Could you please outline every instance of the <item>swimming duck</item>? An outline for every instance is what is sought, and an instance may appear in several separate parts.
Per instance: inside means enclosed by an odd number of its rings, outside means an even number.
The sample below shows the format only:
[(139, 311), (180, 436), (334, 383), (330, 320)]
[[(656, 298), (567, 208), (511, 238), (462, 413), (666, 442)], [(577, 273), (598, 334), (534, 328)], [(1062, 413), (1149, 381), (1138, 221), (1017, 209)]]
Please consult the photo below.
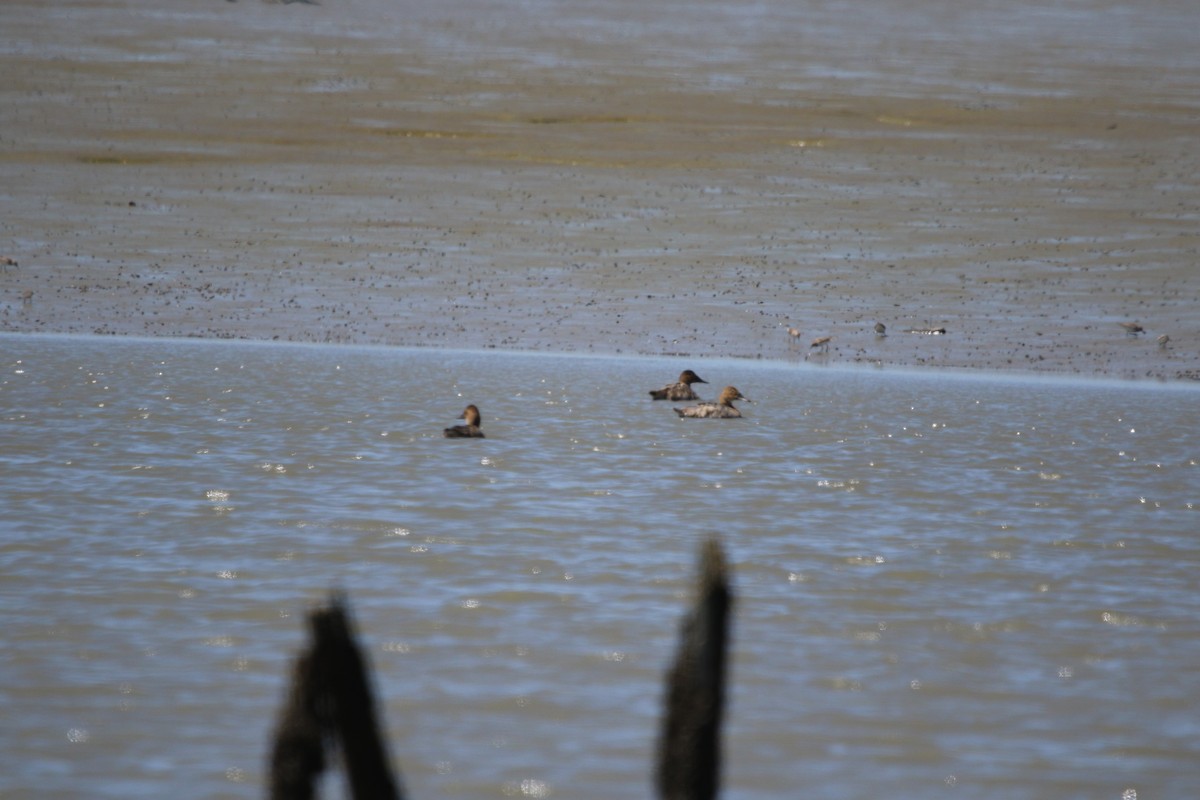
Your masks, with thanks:
[(739, 390), (732, 386), (727, 386), (721, 392), (716, 402), (705, 402), (697, 405), (673, 409), (681, 417), (706, 418), (742, 418), (741, 412), (732, 405), (733, 401), (738, 400), (752, 401), (741, 394)]
[(444, 438), (486, 438), (481, 429), (481, 416), (477, 407), (473, 404), (467, 406), (459, 418), (464, 419), (467, 424), (454, 426), (444, 429)]
[(651, 390), (649, 393), (654, 400), (670, 400), (674, 401), (697, 400), (701, 398), (691, 388), (692, 383), (708, 383), (690, 369), (682, 372), (676, 383), (669, 384), (658, 390)]

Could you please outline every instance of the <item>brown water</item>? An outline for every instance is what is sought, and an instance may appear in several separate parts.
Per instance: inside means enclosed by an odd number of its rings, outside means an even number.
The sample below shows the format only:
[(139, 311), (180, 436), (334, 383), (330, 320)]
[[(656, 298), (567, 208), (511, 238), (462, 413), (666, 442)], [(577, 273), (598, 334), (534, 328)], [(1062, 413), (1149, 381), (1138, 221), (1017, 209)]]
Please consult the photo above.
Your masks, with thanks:
[[(0, 797), (261, 798), (268, 743), (309, 607), (336, 586), (349, 592), (375, 675), (393, 756), (413, 797), (648, 797), (662, 681), (704, 536), (718, 533), (729, 552), (736, 595), (725, 797), (1134, 798), (1188, 797), (1200, 779), (1200, 598), (1197, 594), (1200, 405), (1195, 387), (961, 378), (722, 359), (616, 359), (448, 351), (12, 336), (0, 336)], [(730, 382), (753, 399), (742, 420), (682, 420), (646, 394), (688, 366), (708, 380), (703, 397)], [(487, 439), (450, 441), (440, 435), (468, 401), (481, 406)]]
[[(1200, 12), (1194, 2), (837, 2), (551, 2), (332, 0), (323, 3), (165, 2), (7, 2), (0, 6), (0, 251), (19, 263), (0, 272), (0, 330), (236, 337), (577, 352), (787, 357), (796, 345), (783, 331), (834, 336), (827, 361), (1171, 378), (1200, 375), (1200, 271), (1196, 270), (1200, 115)], [(908, 328), (945, 326), (946, 339), (895, 335)], [(1149, 334), (1128, 338), (1116, 323), (1132, 319)], [(894, 335), (874, 337), (877, 319)]]

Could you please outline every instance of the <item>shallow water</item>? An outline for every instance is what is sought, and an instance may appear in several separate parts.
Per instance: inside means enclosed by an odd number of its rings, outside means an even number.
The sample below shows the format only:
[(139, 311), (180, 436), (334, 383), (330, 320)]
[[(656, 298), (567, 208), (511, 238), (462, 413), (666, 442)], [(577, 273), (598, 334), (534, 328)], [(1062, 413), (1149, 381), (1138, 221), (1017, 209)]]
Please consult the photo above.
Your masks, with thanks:
[[(412, 797), (647, 797), (663, 674), (693, 577), (699, 540), (716, 532), (728, 550), (737, 595), (725, 797), (923, 797), (952, 785), (964, 797), (1184, 797), (1197, 785), (1200, 732), (1200, 601), (1197, 597), (1200, 395), (1194, 389), (824, 369), (806, 362), (582, 358), (451, 351), (3, 336), (0, 384), (0, 547), (5, 645), (0, 661), (0, 795), (21, 796), (261, 797), (265, 755), (292, 657), (304, 641), (304, 612), (336, 586), (348, 591), (374, 669), (394, 756)], [(742, 421), (681, 420), (645, 394), (687, 366), (706, 377), (705, 398), (730, 382), (754, 400)], [(481, 407), (487, 440), (447, 441), (439, 434), (470, 401)]]

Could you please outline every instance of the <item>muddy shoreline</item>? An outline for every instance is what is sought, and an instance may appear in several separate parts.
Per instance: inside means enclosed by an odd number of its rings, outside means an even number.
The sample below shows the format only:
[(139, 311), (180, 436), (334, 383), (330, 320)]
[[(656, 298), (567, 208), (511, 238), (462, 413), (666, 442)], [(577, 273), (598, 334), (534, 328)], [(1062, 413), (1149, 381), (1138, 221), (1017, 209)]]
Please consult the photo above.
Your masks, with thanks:
[[(543, 16), (498, 21), (479, 3), (428, 6), (399, 20), (392, 5), (363, 3), (166, 5), (154, 15), (121, 3), (5, 4), (0, 254), (16, 262), (0, 266), (0, 331), (232, 338), (563, 352), (764, 358), (1169, 380), (1200, 377), (1200, 196), (1195, 93), (1200, 61), (1169, 50), (1186, 6), (1098, 62), (1084, 40), (1108, 30), (1093, 18), (1056, 48), (1013, 49), (1030, 31), (1002, 32), (994, 54), (977, 20), (959, 19), (944, 37), (922, 43), (920, 18), (902, 23), (886, 60), (855, 62), (860, 30), (832, 4), (820, 15), (745, 28), (735, 48), (703, 57), (663, 34), (670, 11), (622, 3)], [(715, 46), (726, 8), (715, 3), (696, 10), (690, 34)], [(787, 49), (789, 24), (842, 35), (808, 40), (802, 53)], [(632, 39), (606, 26), (621, 15), (649, 15)], [(810, 340), (831, 335), (828, 351), (810, 352)], [(1131, 336), (1119, 324), (1131, 320), (1146, 330)], [(945, 335), (904, 334), (943, 327)]]

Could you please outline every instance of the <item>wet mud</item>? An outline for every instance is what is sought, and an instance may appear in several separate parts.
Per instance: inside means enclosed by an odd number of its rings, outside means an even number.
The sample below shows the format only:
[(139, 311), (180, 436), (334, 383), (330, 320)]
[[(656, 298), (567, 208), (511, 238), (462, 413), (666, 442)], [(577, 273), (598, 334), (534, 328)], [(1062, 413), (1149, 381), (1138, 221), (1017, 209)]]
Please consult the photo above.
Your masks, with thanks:
[(1055, 10), (966, 8), (924, 0), (858, 13), (854, 4), (612, 3), (499, 5), (470, 0), (434, 4), (237, 2), (136, 4), (7, 2), (0, 11), (0, 256), (0, 331), (237, 338), (539, 351), (803, 359), (816, 363), (1008, 370), (1170, 380), (1200, 377), (1200, 159), (1194, 144), (1200, 128), (1200, 61), (1189, 41), (1200, 15), (1183, 2), (1130, 18), (1106, 5)]

